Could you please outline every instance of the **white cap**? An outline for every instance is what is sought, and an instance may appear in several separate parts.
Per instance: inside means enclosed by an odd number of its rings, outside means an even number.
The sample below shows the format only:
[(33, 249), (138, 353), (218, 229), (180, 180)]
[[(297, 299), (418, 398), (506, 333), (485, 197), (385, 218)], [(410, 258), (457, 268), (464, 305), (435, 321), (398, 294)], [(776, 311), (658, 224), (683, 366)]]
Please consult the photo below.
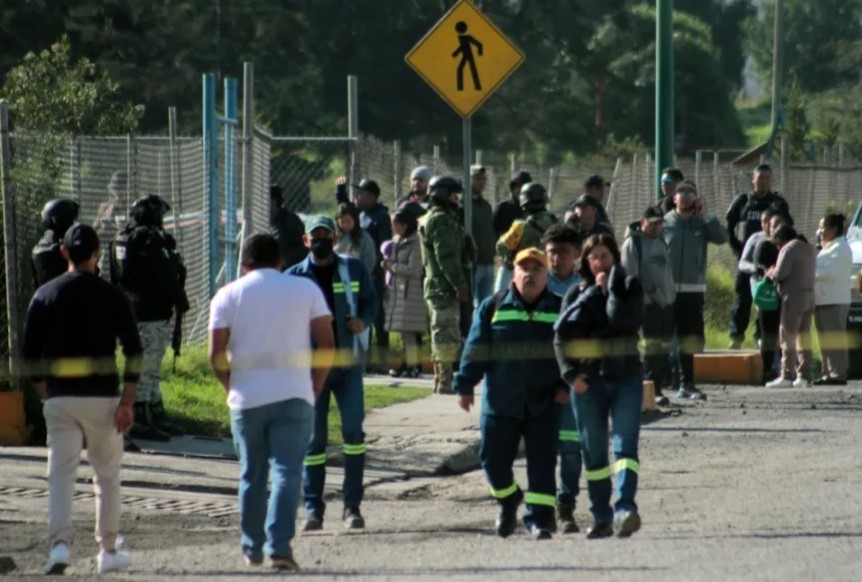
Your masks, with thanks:
[(429, 182), (432, 176), (432, 171), (428, 167), (423, 165), (424, 166), (419, 166), (414, 169), (411, 174), (411, 181), (417, 178), (421, 179), (424, 182)]

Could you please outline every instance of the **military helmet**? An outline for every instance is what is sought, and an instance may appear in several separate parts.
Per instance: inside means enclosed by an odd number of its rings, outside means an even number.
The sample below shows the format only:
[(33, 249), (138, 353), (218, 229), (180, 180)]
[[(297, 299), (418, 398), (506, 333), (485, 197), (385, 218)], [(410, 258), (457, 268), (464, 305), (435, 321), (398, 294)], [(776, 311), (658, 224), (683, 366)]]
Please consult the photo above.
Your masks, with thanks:
[(541, 210), (547, 207), (549, 199), (545, 187), (538, 183), (533, 182), (522, 185), (519, 196), (519, 205), (523, 211), (534, 210)]
[(169, 204), (160, 197), (156, 195), (148, 195), (135, 201), (131, 208), (131, 217), (138, 226), (154, 226), (161, 227), (164, 215), (171, 208)]
[(429, 183), (428, 190), (430, 198), (440, 201), (447, 201), (452, 193), (461, 193), (463, 190), (461, 182), (449, 176), (432, 177)]
[(46, 203), (42, 210), (41, 215), (43, 226), (47, 229), (53, 230), (62, 236), (65, 232), (77, 219), (79, 211), (79, 206), (75, 201), (65, 198), (57, 198)]

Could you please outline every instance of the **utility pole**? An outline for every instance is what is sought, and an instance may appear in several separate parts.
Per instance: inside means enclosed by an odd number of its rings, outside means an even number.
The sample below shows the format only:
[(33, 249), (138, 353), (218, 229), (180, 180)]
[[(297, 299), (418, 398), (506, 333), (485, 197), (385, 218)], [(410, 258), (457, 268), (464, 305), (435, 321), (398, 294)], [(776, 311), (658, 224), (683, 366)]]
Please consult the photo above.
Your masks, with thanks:
[(784, 18), (783, 11), (783, 0), (775, 0), (773, 51), (772, 92), (771, 127), (773, 136), (777, 129), (778, 119), (781, 106), (781, 92), (783, 72), (784, 49), (783, 34), (783, 22)]
[(655, 135), (655, 185), (656, 198), (660, 199), (662, 194), (659, 182), (663, 168), (673, 165), (674, 153), (674, 87), (673, 76), (674, 72), (673, 43), (673, 0), (656, 0), (656, 84)]

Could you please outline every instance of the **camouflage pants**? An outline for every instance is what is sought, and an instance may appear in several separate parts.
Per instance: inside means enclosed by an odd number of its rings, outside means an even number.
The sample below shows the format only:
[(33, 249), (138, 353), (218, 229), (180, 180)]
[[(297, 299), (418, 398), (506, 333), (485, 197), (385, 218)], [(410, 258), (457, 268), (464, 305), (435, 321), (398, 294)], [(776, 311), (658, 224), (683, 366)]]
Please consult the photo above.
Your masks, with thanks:
[(457, 360), (461, 342), (461, 337), (459, 325), (460, 313), (460, 305), (458, 301), (453, 299), (428, 299), (427, 304), (430, 321), (432, 356), (434, 361), (450, 364)]
[(135, 402), (155, 404), (162, 400), (160, 386), (162, 361), (172, 336), (171, 319), (162, 321), (139, 322), (138, 327), (143, 349), (143, 366)]

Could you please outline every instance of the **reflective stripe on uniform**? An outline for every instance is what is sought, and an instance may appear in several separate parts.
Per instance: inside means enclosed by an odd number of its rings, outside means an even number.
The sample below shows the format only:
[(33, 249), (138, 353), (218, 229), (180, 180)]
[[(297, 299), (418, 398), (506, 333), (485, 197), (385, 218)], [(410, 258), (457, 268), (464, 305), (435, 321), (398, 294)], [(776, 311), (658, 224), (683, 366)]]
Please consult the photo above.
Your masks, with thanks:
[(526, 492), (525, 497), (525, 503), (533, 505), (538, 505), (554, 507), (556, 504), (556, 497), (553, 495), (529, 492)]
[[(343, 282), (333, 282), (333, 293), (345, 293), (345, 288)], [(352, 292), (357, 293), (360, 291), (360, 281), (351, 281), (351, 288)]]
[(695, 284), (687, 283), (681, 283), (677, 285), (677, 292), (682, 293), (706, 293), (706, 284), (704, 283)]
[(307, 455), (304, 459), (303, 466), (318, 466), (326, 464), (326, 453), (322, 453), (315, 455)]
[(362, 455), (366, 453), (367, 449), (366, 444), (362, 443), (358, 444), (351, 444), (343, 443), (343, 450), (345, 455)]
[(585, 477), (587, 481), (599, 481), (611, 478), (611, 468), (608, 466), (602, 468), (594, 470), (585, 470)]
[(518, 488), (517, 483), (513, 482), (513, 484), (507, 488), (498, 490), (493, 488), (494, 487), (489, 487), (490, 492), (493, 497), (497, 499), (502, 499), (507, 497), (517, 492)]
[(622, 458), (617, 461), (614, 465), (614, 473), (618, 473), (624, 470), (629, 470), (635, 473), (635, 474), (639, 474), (639, 463), (637, 460), (628, 458)]
[(544, 323), (555, 323), (559, 314), (554, 312), (534, 312), (532, 316), (525, 311), (508, 309), (504, 310), (496, 311), (492, 319), (491, 323), (510, 321), (521, 321), (525, 322), (532, 321), (536, 321)]
[(559, 440), (562, 442), (573, 442), (580, 443), (580, 437), (578, 431), (559, 430)]

